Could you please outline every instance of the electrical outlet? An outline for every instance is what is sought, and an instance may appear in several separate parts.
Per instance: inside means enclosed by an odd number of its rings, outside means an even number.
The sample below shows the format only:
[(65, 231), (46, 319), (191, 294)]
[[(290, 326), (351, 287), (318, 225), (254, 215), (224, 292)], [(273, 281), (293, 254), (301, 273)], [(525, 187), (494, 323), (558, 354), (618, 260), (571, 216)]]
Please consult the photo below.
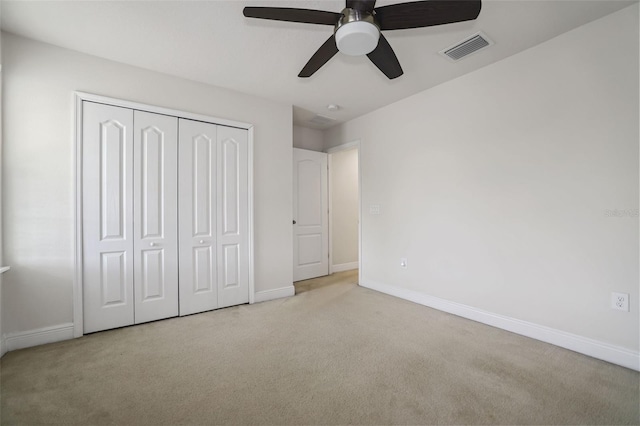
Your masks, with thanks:
[(628, 312), (629, 310), (629, 294), (623, 293), (617, 293), (613, 292), (611, 295), (611, 308), (616, 310), (620, 310)]
[(403, 268), (407, 268), (407, 258), (401, 258), (400, 261), (400, 266)]

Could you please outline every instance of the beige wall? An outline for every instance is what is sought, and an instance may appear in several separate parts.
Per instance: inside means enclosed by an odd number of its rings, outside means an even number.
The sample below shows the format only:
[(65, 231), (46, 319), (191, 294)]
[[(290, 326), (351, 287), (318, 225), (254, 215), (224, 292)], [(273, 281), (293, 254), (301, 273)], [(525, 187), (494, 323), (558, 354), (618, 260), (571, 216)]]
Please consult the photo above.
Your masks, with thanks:
[(323, 131), (295, 125), (293, 127), (293, 147), (297, 148), (310, 150), (319, 152), (323, 152)]
[[(563, 331), (636, 352), (639, 348), (639, 284), (638, 216), (638, 126), (638, 8), (636, 4), (492, 65), (328, 130), (324, 139), (335, 145), (361, 140), (362, 238), (361, 281), (383, 284)], [(631, 293), (631, 313), (611, 310), (610, 297), (613, 292)], [(368, 205), (380, 204), (381, 215), (369, 215)], [(620, 217), (607, 213), (617, 209), (631, 212)], [(409, 258), (406, 270), (399, 266), (400, 257)]]
[(292, 206), (292, 107), (254, 97), (82, 54), (8, 34), (3, 34), (2, 41), (4, 85), (4, 95), (2, 107), (4, 123), (3, 196), (5, 261), (12, 265), (12, 271), (4, 276), (3, 325), (5, 333), (20, 332), (72, 322), (72, 289), (74, 269), (74, 150), (72, 124), (73, 112), (73, 92), (77, 90), (159, 106), (254, 124), (255, 287), (257, 292), (292, 286), (292, 237), (290, 221)]
[(352, 264), (358, 262), (358, 157), (358, 150), (354, 148), (329, 154), (330, 170), (331, 233), (332, 237), (331, 254), (333, 266)]

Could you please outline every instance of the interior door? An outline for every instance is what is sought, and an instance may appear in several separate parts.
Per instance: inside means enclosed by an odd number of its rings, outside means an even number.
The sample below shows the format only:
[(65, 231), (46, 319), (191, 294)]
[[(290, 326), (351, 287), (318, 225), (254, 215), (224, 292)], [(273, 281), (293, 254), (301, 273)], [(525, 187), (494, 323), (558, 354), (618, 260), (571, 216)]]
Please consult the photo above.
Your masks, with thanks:
[(136, 324), (171, 317), (178, 315), (178, 264), (177, 181), (177, 146), (178, 118), (135, 110), (134, 115), (134, 178), (133, 193), (134, 215), (134, 289), (135, 303), (134, 316)]
[(180, 287), (180, 315), (187, 315), (218, 308), (216, 236), (217, 228), (216, 198), (217, 180), (217, 125), (190, 120), (179, 119), (179, 233), (180, 237), (179, 256), (181, 266), (179, 271)]
[(133, 110), (89, 102), (83, 102), (82, 148), (83, 268), (83, 295), (84, 329), (85, 333), (134, 324), (134, 288), (133, 206), (131, 202), (133, 185)]
[(248, 203), (248, 132), (243, 129), (222, 126), (218, 126), (217, 138), (218, 144), (218, 237), (217, 241), (218, 261), (218, 307), (225, 307), (249, 302), (249, 286)]
[(327, 154), (318, 152), (293, 148), (293, 170), (294, 174), (293, 191), (293, 211), (294, 281), (298, 281), (321, 276), (328, 275), (328, 209), (327, 186)]
[(180, 266), (180, 316), (249, 302), (248, 175), (248, 134), (246, 130), (181, 119), (179, 123), (179, 168)]

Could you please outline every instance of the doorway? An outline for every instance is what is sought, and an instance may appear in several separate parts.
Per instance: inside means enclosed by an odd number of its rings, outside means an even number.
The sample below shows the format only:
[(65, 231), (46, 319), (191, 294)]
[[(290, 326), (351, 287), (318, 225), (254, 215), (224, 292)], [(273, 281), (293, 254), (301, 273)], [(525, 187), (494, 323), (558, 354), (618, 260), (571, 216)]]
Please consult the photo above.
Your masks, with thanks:
[(293, 237), (294, 259), (293, 270), (294, 282), (325, 276), (337, 272), (358, 270), (360, 265), (360, 197), (359, 140), (351, 143), (332, 148), (325, 153), (294, 148), (293, 223)]
[(328, 150), (329, 188), (329, 274), (333, 273), (359, 269), (360, 259), (360, 196), (359, 141), (339, 146)]

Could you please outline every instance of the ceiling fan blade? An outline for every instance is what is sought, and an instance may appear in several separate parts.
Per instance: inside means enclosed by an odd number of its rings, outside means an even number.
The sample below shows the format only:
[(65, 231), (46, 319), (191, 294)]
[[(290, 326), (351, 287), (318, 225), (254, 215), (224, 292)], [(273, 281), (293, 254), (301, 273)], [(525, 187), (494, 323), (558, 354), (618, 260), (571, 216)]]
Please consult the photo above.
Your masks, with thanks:
[(246, 17), (273, 20), (294, 22), (314, 24), (335, 25), (342, 14), (328, 11), (304, 9), (271, 7), (245, 7), (242, 14)]
[(384, 35), (380, 34), (378, 45), (372, 52), (367, 55), (372, 62), (390, 79), (394, 79), (402, 75), (403, 71), (397, 58), (393, 50)]
[(311, 76), (335, 55), (338, 51), (334, 35), (332, 35), (315, 53), (310, 59), (301, 71), (298, 76), (304, 78)]
[(376, 0), (346, 0), (346, 7), (357, 10), (362, 11), (372, 12), (375, 6)]
[(481, 0), (425, 0), (384, 6), (375, 9), (375, 18), (381, 30), (391, 30), (417, 28), (446, 24), (476, 19), (480, 13), (481, 7)]

